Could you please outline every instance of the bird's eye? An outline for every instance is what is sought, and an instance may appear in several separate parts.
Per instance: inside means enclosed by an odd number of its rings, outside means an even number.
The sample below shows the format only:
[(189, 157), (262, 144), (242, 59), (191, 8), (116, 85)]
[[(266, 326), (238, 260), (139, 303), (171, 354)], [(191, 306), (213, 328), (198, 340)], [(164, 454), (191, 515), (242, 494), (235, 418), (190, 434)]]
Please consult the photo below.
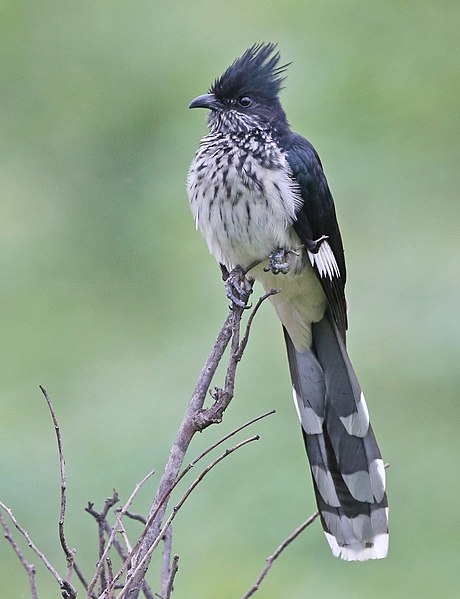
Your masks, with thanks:
[(250, 107), (253, 103), (253, 102), (251, 98), (247, 96), (240, 96), (242, 97), (238, 98), (238, 103), (241, 107), (246, 108)]

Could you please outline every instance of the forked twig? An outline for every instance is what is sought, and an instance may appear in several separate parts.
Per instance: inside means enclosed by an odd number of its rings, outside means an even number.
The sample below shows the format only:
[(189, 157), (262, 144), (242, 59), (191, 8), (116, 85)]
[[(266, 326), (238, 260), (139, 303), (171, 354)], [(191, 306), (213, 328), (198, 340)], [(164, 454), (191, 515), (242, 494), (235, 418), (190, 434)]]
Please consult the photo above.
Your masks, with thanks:
[[(104, 562), (112, 545), (118, 529), (119, 524), (127, 509), (128, 509), (137, 493), (146, 481), (156, 472), (152, 470), (138, 483), (125, 504), (117, 514), (116, 516), (116, 520), (106, 544), (102, 555), (98, 561), (96, 571), (91, 581), (88, 586), (87, 593), (87, 599), (90, 599), (92, 592), (104, 566)], [(112, 590), (117, 579), (115, 575), (112, 581), (112, 583), (105, 588), (101, 590), (101, 596), (107, 596), (106, 589)]]

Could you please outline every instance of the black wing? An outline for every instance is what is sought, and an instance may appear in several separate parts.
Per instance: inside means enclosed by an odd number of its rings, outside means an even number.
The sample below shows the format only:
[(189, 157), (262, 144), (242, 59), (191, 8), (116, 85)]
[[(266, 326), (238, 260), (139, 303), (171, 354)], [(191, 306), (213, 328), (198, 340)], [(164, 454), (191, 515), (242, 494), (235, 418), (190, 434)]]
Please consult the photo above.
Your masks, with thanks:
[(303, 243), (308, 246), (310, 242), (327, 235), (326, 240), (320, 245), (317, 253), (309, 252), (309, 257), (321, 283), (327, 298), (330, 312), (344, 340), (347, 327), (347, 316), (345, 295), (346, 269), (342, 241), (337, 221), (333, 199), (318, 155), (312, 145), (304, 138), (296, 134), (292, 134), (285, 148), (288, 162), (292, 171), (292, 175), (299, 185), (303, 203), (297, 214), (297, 219), (293, 225), (296, 232)]

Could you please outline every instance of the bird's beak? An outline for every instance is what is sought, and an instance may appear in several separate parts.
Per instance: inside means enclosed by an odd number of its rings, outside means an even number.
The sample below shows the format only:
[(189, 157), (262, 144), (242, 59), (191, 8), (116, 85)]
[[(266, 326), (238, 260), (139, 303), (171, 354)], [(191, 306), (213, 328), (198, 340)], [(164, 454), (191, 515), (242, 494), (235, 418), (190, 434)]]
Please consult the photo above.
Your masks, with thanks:
[(189, 104), (189, 108), (205, 108), (213, 110), (219, 107), (220, 103), (213, 93), (209, 93), (197, 97)]

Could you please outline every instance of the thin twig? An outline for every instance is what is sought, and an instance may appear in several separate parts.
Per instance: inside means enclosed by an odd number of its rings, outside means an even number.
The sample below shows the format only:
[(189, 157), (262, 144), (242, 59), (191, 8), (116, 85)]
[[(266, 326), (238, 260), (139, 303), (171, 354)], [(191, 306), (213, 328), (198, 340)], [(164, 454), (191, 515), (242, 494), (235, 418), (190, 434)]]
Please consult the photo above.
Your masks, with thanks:
[[(105, 533), (109, 538), (112, 532), (112, 528), (105, 518), (93, 508), (93, 504), (89, 503), (87, 508), (84, 509), (98, 521), (100, 518), (103, 523)], [(128, 559), (128, 553), (116, 537), (113, 537), (113, 546), (119, 555), (123, 562)], [(149, 584), (144, 580), (143, 582), (142, 591), (146, 599), (155, 599), (153, 591), (151, 589)], [(86, 591), (89, 585), (87, 581), (83, 579), (82, 582)], [(92, 593), (92, 599), (97, 599), (96, 595)], [(77, 563), (75, 570), (78, 575)], [(125, 516), (128, 515), (128, 511), (126, 511)]]
[[(196, 464), (212, 451), (232, 437), (246, 428), (259, 421), (277, 412), (273, 409), (246, 422), (222, 437), (206, 449), (189, 463), (182, 471), (170, 489), (168, 495), (170, 495), (184, 477)], [(135, 519), (139, 519), (143, 516), (131, 515)]]
[(67, 497), (67, 484), (65, 462), (61, 433), (60, 428), (54, 408), (50, 398), (45, 388), (41, 385), (38, 386), (47, 403), (54, 427), (57, 441), (60, 467), (60, 512), (58, 526), (60, 543), (66, 557), (67, 567), (66, 581), (70, 584), (75, 561), (75, 549), (69, 547), (65, 535), (65, 517)]
[(164, 542), (163, 559), (162, 565), (161, 584), (161, 592), (163, 598), (164, 596), (165, 598), (170, 578), (171, 570), (171, 563), (172, 537), (172, 525), (167, 530), (163, 538)]
[(34, 544), (29, 534), (19, 523), (10, 508), (0, 501), (0, 506), (8, 515), (16, 528), (26, 540), (29, 546), (43, 563), (58, 583), (63, 594), (64, 599), (76, 599), (76, 591), (69, 581), (67, 581), (62, 578), (46, 557), (44, 553)]
[[(203, 458), (209, 453), (230, 438), (256, 422), (273, 414), (277, 411), (272, 410), (246, 422), (229, 433), (224, 436), (205, 450), (187, 465), (180, 474), (172, 485), (167, 494), (163, 497), (163, 501), (160, 502), (155, 512), (151, 513), (147, 521), (143, 532), (132, 551), (128, 559), (127, 557), (122, 566), (122, 570), (126, 569), (127, 565), (142, 541), (157, 515), (163, 504), (168, 499), (172, 492), (178, 484), (190, 470), (192, 468)], [(143, 517), (136, 514), (130, 514), (133, 519), (139, 520)], [(122, 572), (120, 572), (118, 573), (121, 577)], [(125, 515), (129, 515), (127, 511)]]
[[(104, 561), (112, 545), (117, 532), (119, 523), (127, 509), (128, 509), (137, 493), (146, 481), (156, 472), (152, 470), (137, 484), (127, 501), (120, 511), (117, 514), (116, 520), (102, 555), (98, 562), (96, 571), (87, 589), (87, 599), (90, 599), (91, 593), (95, 585), (103, 567)], [(108, 589), (113, 589), (113, 585), (116, 581), (116, 575), (114, 579)], [(102, 597), (107, 589), (103, 589), (101, 595)]]
[(175, 554), (173, 557), (168, 584), (166, 588), (166, 591), (163, 596), (163, 599), (170, 599), (173, 590), (174, 580), (176, 575), (179, 568), (178, 563), (179, 565), (179, 555)]
[[(178, 484), (190, 470), (203, 458), (213, 450), (233, 436), (258, 421), (275, 413), (275, 410), (271, 410), (246, 422), (229, 433), (224, 436), (205, 450), (200, 454), (186, 466), (177, 478), (159, 504), (156, 511), (150, 514), (149, 518), (145, 523), (145, 527), (143, 532), (129, 556), (125, 557), (121, 570), (117, 573), (116, 577), (117, 581), (128, 565), (152, 524), (163, 504), (168, 499), (172, 492)], [(144, 518), (138, 514), (133, 514), (127, 511), (125, 515), (129, 515), (133, 519), (142, 521)]]
[[(113, 580), (113, 569), (112, 562), (109, 556), (107, 556), (106, 559), (107, 567), (108, 579), (108, 583), (111, 584)], [(109, 599), (113, 599), (114, 598), (114, 594), (113, 592), (109, 595)]]
[(247, 599), (253, 595), (258, 590), (260, 585), (275, 561), (288, 545), (293, 541), (309, 526), (310, 526), (319, 515), (319, 512), (316, 512), (312, 515), (289, 535), (279, 546), (274, 553), (267, 558), (265, 566), (253, 586), (243, 595), (242, 599)]
[(126, 548), (129, 554), (132, 550), (132, 547), (130, 542), (125, 528), (123, 524), (123, 521), (120, 519), (118, 526), (119, 530), (119, 534), (120, 532), (126, 547)]
[[(78, 578), (86, 591), (88, 587), (88, 582), (86, 578), (79, 567), (77, 562), (75, 560), (74, 566), (74, 570)], [(92, 599), (97, 599), (96, 595), (92, 594)]]
[[(225, 458), (237, 450), (251, 442), (256, 441), (260, 439), (259, 435), (255, 435), (242, 441), (234, 446), (228, 449), (206, 467), (189, 487), (180, 500), (174, 507), (170, 515), (163, 526), (159, 534), (148, 550), (142, 560), (136, 565), (135, 569), (131, 572), (123, 590), (118, 594), (117, 599), (122, 599), (129, 590), (130, 579), (134, 579), (149, 561), (152, 554), (180, 509), (193, 491), (210, 471)], [(113, 578), (116, 583), (117, 577), (121, 571)], [(105, 596), (103, 595), (101, 599)]]
[(38, 592), (36, 584), (36, 570), (35, 566), (27, 561), (23, 553), (13, 537), (5, 520), (2, 513), (0, 511), (0, 523), (4, 531), (4, 535), (7, 540), (10, 544), (13, 550), (26, 571), (29, 579), (29, 583), (31, 591), (31, 595), (32, 599), (38, 599)]
[(246, 327), (245, 333), (240, 344), (237, 355), (238, 359), (241, 360), (244, 351), (247, 345), (249, 338), (250, 333), (254, 319), (263, 302), (273, 295), (280, 293), (280, 289), (271, 289), (259, 298), (256, 304), (249, 315)]
[[(111, 508), (120, 500), (118, 494), (114, 488), (111, 496), (105, 499), (103, 508), (101, 512), (97, 512), (94, 508), (94, 503), (89, 501), (85, 510), (85, 511), (92, 515), (96, 520), (98, 525), (98, 555), (99, 563), (103, 562), (100, 571), (100, 590), (99, 594), (107, 587), (106, 568), (106, 564), (103, 559), (105, 547), (105, 525), (107, 524), (106, 519)], [(85, 589), (88, 591), (88, 584)]]
[(147, 521), (147, 519), (142, 515), (137, 513), (133, 513), (133, 512), (127, 510), (125, 513), (125, 516), (133, 520), (139, 521), (145, 525)]

